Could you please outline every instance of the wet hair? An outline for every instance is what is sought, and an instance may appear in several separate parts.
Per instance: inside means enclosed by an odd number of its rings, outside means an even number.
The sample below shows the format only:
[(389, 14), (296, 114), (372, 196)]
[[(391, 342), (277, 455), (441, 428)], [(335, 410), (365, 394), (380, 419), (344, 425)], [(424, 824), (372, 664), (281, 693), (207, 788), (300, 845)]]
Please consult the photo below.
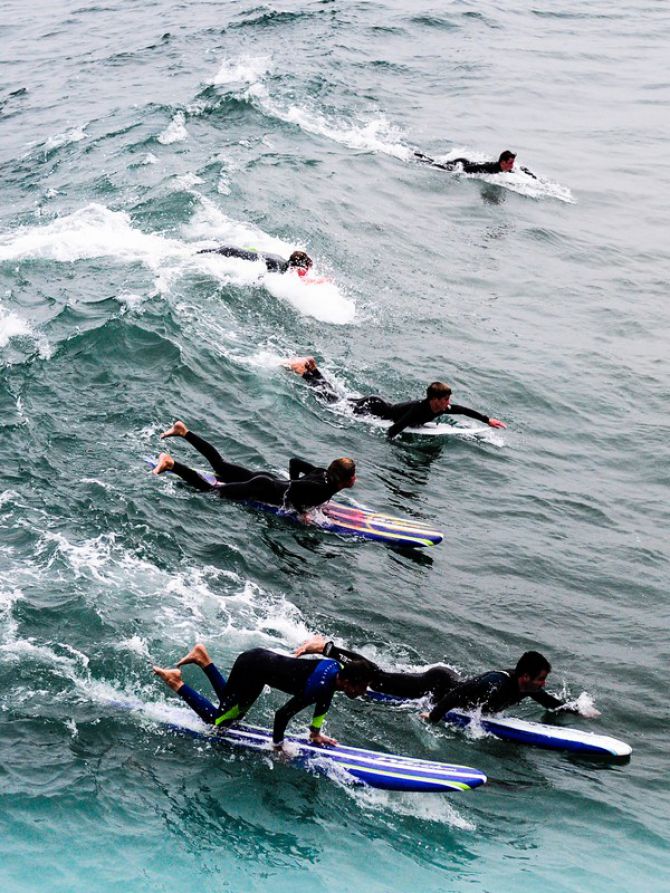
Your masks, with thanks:
[(516, 153), (514, 153), (509, 150), (504, 150), (500, 155), (498, 160), (500, 164), (502, 162), (507, 162), (516, 158)]
[(528, 675), (532, 680), (543, 672), (551, 672), (551, 666), (548, 660), (541, 654), (535, 651), (527, 651), (522, 655), (517, 664), (515, 670), (515, 675), (517, 678), (523, 675)]
[(291, 268), (295, 267), (305, 269), (309, 269), (312, 267), (313, 263), (312, 259), (308, 256), (306, 252), (300, 250), (296, 250), (288, 257), (288, 267)]
[(317, 366), (315, 358), (310, 356), (305, 358), (304, 366), (305, 364), (305, 370), (309, 372), (317, 370)]
[(433, 382), (428, 387), (426, 392), (428, 400), (435, 399), (440, 399), (450, 397), (452, 393), (452, 390), (450, 386), (442, 382)]
[(365, 659), (358, 659), (345, 662), (338, 674), (341, 681), (346, 682), (358, 687), (364, 685), (367, 687), (374, 679), (376, 675), (376, 668), (372, 663)]
[(348, 481), (355, 475), (356, 471), (355, 463), (353, 459), (344, 457), (346, 458), (339, 458), (330, 463), (327, 470), (329, 478), (334, 482), (339, 484)]

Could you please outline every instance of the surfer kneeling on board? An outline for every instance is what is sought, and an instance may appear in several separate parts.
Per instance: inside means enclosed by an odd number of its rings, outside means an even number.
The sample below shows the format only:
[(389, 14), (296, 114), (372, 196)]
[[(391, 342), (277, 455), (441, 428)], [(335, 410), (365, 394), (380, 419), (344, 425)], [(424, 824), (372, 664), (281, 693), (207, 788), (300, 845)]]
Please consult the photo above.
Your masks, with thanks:
[[(515, 669), (493, 671), (463, 680), (455, 671), (443, 665), (436, 665), (421, 673), (388, 672), (373, 664), (374, 675), (369, 685), (370, 690), (400, 699), (417, 699), (429, 696), (435, 704), (432, 711), (421, 714), (422, 718), (434, 723), (442, 719), (448, 710), (479, 708), (486, 713), (494, 713), (512, 706), (529, 696), (547, 709), (577, 713), (587, 718), (596, 718), (601, 713), (591, 706), (576, 707), (545, 692), (544, 688), (551, 666), (544, 656), (534, 651), (524, 652)], [(321, 636), (314, 636), (297, 649), (294, 655), (321, 654), (342, 662), (365, 659), (357, 653), (343, 649)]]
[(199, 250), (198, 254), (215, 253), (225, 256), (251, 261), (261, 260), (265, 262), (268, 272), (277, 272), (281, 273), (294, 272), (301, 277), (306, 276), (313, 264), (312, 259), (302, 250), (293, 251), (287, 260), (278, 255), (252, 250), (238, 248), (231, 246), (219, 246), (221, 247)]
[[(413, 153), (419, 161), (444, 170), (453, 171), (458, 170), (457, 166), (460, 165), (464, 173), (498, 174), (513, 171), (516, 155), (508, 149), (500, 154), (498, 161), (484, 162), (473, 162), (466, 158), (456, 158), (443, 163), (439, 163), (429, 156), (417, 151)], [(525, 167), (518, 168), (534, 179), (538, 178)]]
[[(450, 386), (442, 382), (434, 382), (427, 387), (425, 399), (392, 404), (378, 396), (368, 396), (360, 398), (346, 398), (356, 414), (366, 414), (394, 422), (387, 432), (387, 437), (392, 438), (408, 427), (418, 427), (434, 421), (442, 415), (462, 415), (475, 419), (495, 428), (507, 428), (506, 424), (498, 419), (492, 418), (466, 407), (451, 403), (452, 390)], [(305, 357), (288, 361), (287, 365), (318, 391), (319, 395), (329, 403), (338, 402), (341, 398), (332, 384), (326, 380), (319, 370), (313, 357)]]
[[(321, 730), (334, 693), (341, 691), (352, 699), (364, 695), (373, 674), (372, 665), (365, 659), (352, 661), (343, 666), (333, 659), (307, 661), (281, 655), (263, 648), (256, 648), (244, 652), (236, 658), (227, 681), (213, 663), (204, 645), (196, 644), (193, 649), (172, 668), (153, 667), (154, 672), (194, 710), (206, 723), (223, 728), (243, 718), (267, 685), (291, 695), (291, 699), (275, 713), (272, 738), (274, 750), (282, 751), (286, 728), (292, 716), (314, 704), (314, 713), (310, 728), (310, 740), (317, 745), (336, 746), (338, 741), (323, 734)], [(219, 706), (215, 707), (210, 701), (183, 681), (180, 668), (188, 664), (195, 664), (201, 668), (209, 680), (219, 700)]]
[(182, 464), (166, 453), (161, 453), (152, 473), (160, 474), (166, 471), (172, 471), (184, 480), (203, 492), (216, 491), (222, 498), (254, 501), (288, 508), (301, 513), (325, 503), (341, 490), (355, 486), (356, 470), (354, 461), (349, 458), (337, 458), (326, 468), (321, 468), (299, 458), (292, 458), (289, 463), (290, 480), (278, 478), (269, 473), (254, 471), (226, 461), (213, 446), (187, 428), (183, 421), (176, 421), (173, 426), (161, 434), (161, 439), (169, 437), (183, 437), (205, 457), (214, 471), (217, 483), (209, 483), (196, 471)]

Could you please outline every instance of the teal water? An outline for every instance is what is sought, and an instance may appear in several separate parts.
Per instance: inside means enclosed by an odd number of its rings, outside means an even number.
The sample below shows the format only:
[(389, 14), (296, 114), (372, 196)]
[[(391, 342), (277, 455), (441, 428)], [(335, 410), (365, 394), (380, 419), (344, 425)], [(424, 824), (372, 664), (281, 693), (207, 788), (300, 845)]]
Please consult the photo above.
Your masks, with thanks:
[[(286, 891), (616, 891), (661, 890), (668, 869), (667, 706), (667, 355), (668, 311), (666, 50), (670, 18), (664, 2), (528, 4), (371, 2), (54, 2), (41, 10), (4, 0), (0, 94), (0, 434), (3, 460), (0, 499), (0, 877), (4, 891)], [(422, 726), (414, 710), (336, 702), (327, 729), (347, 742), (477, 766), (492, 784), (469, 795), (444, 797), (367, 792), (251, 754), (216, 751), (166, 731), (155, 719), (174, 716), (180, 705), (151, 675), (150, 662), (170, 664), (202, 638), (225, 669), (242, 649), (262, 645), (289, 652), (312, 631), (324, 632), (390, 666), (419, 668), (441, 659), (467, 673), (512, 664), (526, 647), (544, 651), (555, 666), (549, 690), (593, 698), (603, 717), (571, 723), (625, 739), (635, 748), (629, 765), (601, 764)], [(320, 462), (352, 454), (360, 467), (353, 498), (367, 506), (428, 521), (446, 531), (444, 544), (418, 557), (303, 530), (149, 476), (140, 457), (158, 449), (158, 432), (179, 416), (236, 461), (281, 470), (293, 454)], [(387, 443), (382, 433), (323, 407), (278, 361), (308, 351), (347, 390), (408, 400), (436, 377), (450, 381), (458, 401), (508, 421), (509, 429), (485, 437)], [(284, 252), (305, 246), (331, 285), (288, 286), (247, 264), (193, 253), (218, 241)], [(412, 149), (487, 158), (509, 146), (541, 180), (455, 177), (410, 163)], [(142, 698), (145, 714), (123, 714), (111, 703), (122, 694)], [(279, 700), (267, 695), (251, 717), (267, 725)]]

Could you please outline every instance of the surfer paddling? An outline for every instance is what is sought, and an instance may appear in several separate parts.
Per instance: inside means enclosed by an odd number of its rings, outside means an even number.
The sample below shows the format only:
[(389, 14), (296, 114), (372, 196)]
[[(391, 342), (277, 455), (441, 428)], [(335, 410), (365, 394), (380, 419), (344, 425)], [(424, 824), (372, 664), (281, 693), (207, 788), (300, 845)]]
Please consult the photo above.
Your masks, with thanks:
[(166, 453), (161, 453), (153, 472), (157, 475), (167, 471), (171, 471), (202, 492), (216, 491), (222, 498), (237, 500), (249, 500), (292, 509), (301, 513), (325, 503), (340, 490), (353, 487), (356, 480), (355, 462), (349, 458), (337, 458), (326, 468), (321, 468), (299, 458), (292, 458), (289, 463), (290, 480), (281, 479), (267, 472), (257, 472), (224, 460), (216, 448), (187, 428), (183, 421), (176, 421), (173, 426), (162, 433), (160, 438), (183, 437), (206, 458), (214, 472), (216, 483), (210, 483), (196, 471), (182, 464)]
[[(378, 396), (367, 396), (359, 398), (345, 398), (357, 415), (370, 415), (393, 422), (387, 433), (388, 438), (393, 438), (408, 427), (418, 427), (434, 421), (442, 415), (463, 415), (477, 420), (495, 428), (507, 428), (506, 424), (499, 420), (485, 415), (474, 410), (451, 402), (452, 390), (450, 386), (442, 382), (434, 382), (427, 387), (425, 399), (393, 404)], [(304, 357), (287, 361), (287, 366), (311, 385), (326, 402), (333, 403), (343, 399), (330, 382), (322, 375), (313, 357)]]
[[(417, 151), (413, 152), (418, 161), (425, 163), (437, 168), (449, 171), (456, 171), (460, 168), (464, 173), (475, 174), (493, 174), (508, 173), (513, 171), (516, 158), (516, 154), (508, 150), (501, 152), (497, 161), (483, 162), (474, 162), (462, 157), (439, 163), (429, 156)], [(536, 175), (524, 167), (518, 168), (534, 179), (537, 179)]]
[(215, 253), (220, 255), (254, 262), (260, 260), (264, 261), (268, 272), (276, 272), (281, 273), (294, 272), (301, 277), (305, 277), (313, 266), (313, 262), (306, 252), (299, 250), (292, 252), (288, 259), (269, 253), (223, 245), (216, 248), (204, 249), (197, 252), (199, 254)]
[[(421, 673), (387, 672), (373, 664), (374, 674), (369, 686), (372, 691), (400, 699), (417, 699), (429, 696), (434, 704), (433, 710), (421, 714), (422, 718), (432, 723), (440, 721), (450, 709), (479, 709), (484, 713), (495, 713), (506, 709), (529, 697), (548, 710), (559, 710), (579, 714), (587, 718), (597, 718), (601, 713), (591, 706), (577, 706), (547, 693), (544, 689), (551, 667), (549, 661), (537, 651), (528, 651), (521, 656), (514, 669), (496, 670), (462, 680), (454, 670), (442, 665), (436, 665)], [(322, 654), (344, 663), (348, 660), (362, 660), (362, 655), (343, 649), (321, 636), (315, 636), (295, 650), (296, 656), (307, 654)]]
[[(193, 649), (172, 668), (153, 667), (154, 672), (196, 712), (204, 722), (219, 727), (225, 727), (243, 718), (267, 685), (291, 695), (291, 699), (275, 713), (272, 738), (274, 750), (282, 751), (286, 727), (294, 715), (314, 704), (314, 713), (309, 732), (311, 741), (317, 745), (334, 746), (338, 742), (322, 733), (323, 724), (334, 694), (340, 691), (352, 699), (363, 695), (372, 677), (373, 667), (366, 659), (353, 660), (343, 666), (333, 659), (308, 661), (286, 656), (261, 648), (245, 651), (236, 658), (227, 681), (216, 667), (203, 644), (196, 644)], [(218, 707), (183, 681), (180, 668), (188, 664), (195, 664), (201, 668), (209, 680), (219, 701)]]

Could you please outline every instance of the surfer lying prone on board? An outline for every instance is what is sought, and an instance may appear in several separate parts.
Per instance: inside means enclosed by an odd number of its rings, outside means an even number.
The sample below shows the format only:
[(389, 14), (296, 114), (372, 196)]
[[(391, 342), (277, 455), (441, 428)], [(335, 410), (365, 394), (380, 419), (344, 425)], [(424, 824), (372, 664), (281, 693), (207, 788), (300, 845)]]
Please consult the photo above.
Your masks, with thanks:
[[(484, 713), (495, 713), (506, 709), (529, 697), (547, 709), (578, 713), (588, 718), (595, 718), (601, 714), (593, 707), (575, 707), (543, 690), (552, 667), (544, 656), (532, 650), (523, 654), (514, 669), (496, 670), (463, 680), (450, 668), (438, 664), (422, 673), (388, 672), (373, 664), (374, 675), (370, 685), (370, 690), (401, 699), (417, 699), (429, 696), (435, 705), (430, 712), (422, 713), (421, 717), (432, 723), (440, 721), (449, 710), (478, 708)], [(296, 656), (315, 653), (327, 656), (346, 664), (346, 660), (362, 660), (362, 655), (341, 648), (321, 636), (315, 636), (295, 650)]]
[[(367, 396), (360, 398), (347, 398), (355, 414), (370, 415), (394, 422), (387, 432), (387, 437), (391, 439), (408, 427), (418, 427), (433, 421), (442, 415), (462, 415), (475, 419), (495, 428), (507, 428), (506, 424), (498, 419), (491, 418), (472, 409), (451, 403), (452, 390), (450, 386), (442, 382), (434, 382), (427, 387), (425, 399), (392, 404), (378, 396)], [(302, 377), (306, 382), (315, 388), (321, 398), (330, 403), (338, 402), (343, 398), (322, 374), (312, 356), (287, 361), (287, 366)]]
[[(262, 648), (248, 650), (237, 656), (227, 681), (212, 661), (204, 645), (196, 644), (193, 649), (172, 668), (153, 667), (154, 672), (194, 710), (206, 723), (222, 728), (241, 719), (259, 697), (266, 685), (292, 695), (291, 699), (275, 713), (272, 738), (274, 750), (281, 751), (286, 728), (292, 717), (305, 708), (314, 705), (314, 713), (310, 728), (310, 741), (320, 745), (337, 745), (337, 741), (323, 734), (321, 730), (334, 693), (341, 690), (351, 699), (364, 695), (373, 674), (373, 667), (366, 659), (352, 660), (344, 666), (332, 659), (313, 661), (284, 656)], [(192, 663), (200, 667), (208, 678), (219, 701), (218, 707), (183, 681), (179, 667)]]
[(209, 483), (196, 471), (175, 460), (167, 453), (161, 453), (152, 473), (159, 474), (169, 470), (203, 492), (216, 491), (222, 498), (255, 501), (303, 512), (327, 502), (334, 494), (343, 489), (353, 487), (356, 481), (354, 460), (347, 458), (339, 458), (330, 463), (327, 469), (318, 467), (298, 458), (291, 458), (289, 465), (290, 480), (280, 479), (268, 473), (260, 473), (226, 461), (213, 446), (187, 428), (183, 421), (176, 421), (173, 426), (161, 434), (161, 438), (174, 437), (183, 437), (201, 453), (211, 465), (217, 480), (216, 484)]
[[(513, 171), (516, 155), (509, 150), (505, 150), (500, 155), (498, 161), (484, 162), (473, 162), (466, 158), (456, 158), (443, 163), (439, 163), (429, 156), (417, 151), (413, 153), (418, 161), (429, 164), (434, 167), (449, 171), (457, 171), (459, 164), (464, 173), (498, 174)], [(534, 179), (538, 178), (525, 167), (518, 168)]]
[(199, 250), (198, 254), (214, 253), (229, 257), (237, 258), (250, 261), (256, 261), (260, 259), (264, 261), (268, 272), (274, 272), (285, 273), (290, 271), (296, 273), (301, 277), (305, 277), (313, 265), (313, 261), (304, 251), (296, 250), (286, 260), (278, 255), (225, 245), (215, 248)]

